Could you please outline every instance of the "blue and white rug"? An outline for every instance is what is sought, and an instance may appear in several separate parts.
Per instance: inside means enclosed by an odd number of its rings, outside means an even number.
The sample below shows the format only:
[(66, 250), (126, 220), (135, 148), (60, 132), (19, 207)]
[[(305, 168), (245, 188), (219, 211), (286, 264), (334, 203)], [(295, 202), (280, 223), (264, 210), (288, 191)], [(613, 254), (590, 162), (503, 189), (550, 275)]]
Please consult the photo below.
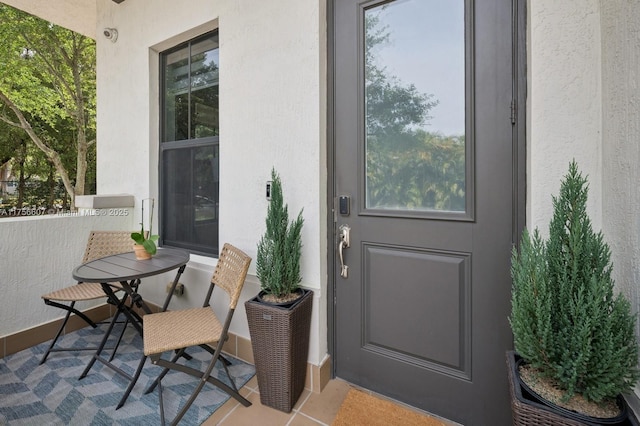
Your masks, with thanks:
[[(144, 391), (160, 372), (162, 368), (152, 365), (148, 359), (140, 377), (123, 407), (116, 411), (115, 409), (127, 386), (127, 380), (98, 361), (83, 380), (77, 380), (91, 358), (92, 352), (53, 352), (44, 365), (38, 365), (49, 341), (0, 360), (0, 425), (160, 425), (158, 390), (145, 396)], [(171, 371), (163, 380), (164, 408), (169, 422), (197, 385), (197, 379), (180, 372)], [(212, 385), (206, 384), (180, 424), (199, 425), (229, 399), (229, 395)], [(142, 339), (130, 326), (126, 331), (113, 363), (128, 373), (133, 374), (139, 362), (142, 351)], [(106, 325), (101, 325), (97, 330), (88, 327), (69, 334), (60, 340), (61, 346), (97, 346), (103, 335)], [(255, 373), (254, 366), (226, 355), (232, 364), (228, 368), (239, 390)], [(211, 357), (206, 351), (198, 348), (187, 351), (194, 358), (187, 364), (202, 369)], [(224, 369), (218, 361), (214, 375), (229, 385)]]

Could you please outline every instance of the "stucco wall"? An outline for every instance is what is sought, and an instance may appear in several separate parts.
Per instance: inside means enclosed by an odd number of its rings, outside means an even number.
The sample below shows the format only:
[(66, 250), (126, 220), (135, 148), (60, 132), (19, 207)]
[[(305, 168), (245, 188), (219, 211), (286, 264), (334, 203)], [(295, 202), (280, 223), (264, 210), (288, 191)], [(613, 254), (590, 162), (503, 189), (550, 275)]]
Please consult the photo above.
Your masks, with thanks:
[(602, 113), (600, 13), (598, 0), (533, 0), (528, 2), (528, 98), (527, 151), (527, 226), (531, 229), (538, 227), (546, 237), (548, 230), (548, 224), (552, 214), (551, 196), (558, 194), (561, 179), (566, 174), (570, 161), (575, 158), (583, 174), (588, 175), (590, 186), (588, 208), (594, 227), (599, 230), (602, 226)]
[(602, 19), (603, 120), (603, 213), (606, 218), (603, 228), (605, 236), (611, 247), (614, 264), (614, 275), (618, 287), (629, 297), (636, 312), (640, 311), (640, 192), (638, 188), (640, 181), (640, 168), (638, 164), (640, 157), (640, 2), (601, 1)]
[[(309, 362), (319, 363), (327, 352), (326, 307), (326, 239), (325, 102), (326, 81), (324, 57), (326, 36), (324, 7), (319, 0), (280, 0), (276, 2), (262, 2), (249, 0), (193, 0), (187, 3), (170, 0), (144, 0), (126, 1), (116, 6), (112, 1), (98, 0), (97, 34), (105, 27), (116, 27), (119, 38), (115, 44), (98, 35), (97, 41), (98, 89), (98, 193), (132, 193), (138, 199), (158, 196), (158, 52), (219, 26), (220, 45), (220, 241), (233, 243), (255, 259), (257, 242), (264, 230), (264, 218), (267, 207), (264, 191), (273, 165), (282, 177), (285, 200), (294, 214), (304, 207), (303, 250), (303, 286), (315, 290)], [(194, 255), (182, 281), (194, 291), (209, 280), (215, 262), (207, 258)], [(239, 304), (231, 330), (235, 333), (249, 338), (243, 304)], [(165, 298), (164, 283), (144, 286), (140, 293), (158, 303)], [(259, 288), (253, 263), (243, 295), (245, 299), (258, 293)]]
[[(2, 292), (2, 305), (0, 309), (0, 336), (12, 334), (51, 321), (64, 315), (63, 311), (45, 305), (40, 296), (47, 293), (73, 284), (72, 272), (82, 259), (86, 247), (87, 239), (91, 230), (125, 230), (132, 229), (132, 213), (124, 216), (65, 214), (67, 215), (40, 216), (21, 218), (0, 218), (0, 288)], [(81, 310), (105, 302), (84, 302), (78, 306)], [(122, 209), (130, 213), (130, 209)]]
[(637, 187), (639, 181), (640, 137), (640, 4), (636, 2), (610, 2), (602, 0), (557, 1), (529, 1), (528, 74), (528, 181), (527, 224), (529, 228), (537, 227), (546, 232), (552, 212), (551, 194), (557, 195), (560, 180), (572, 158), (576, 159), (581, 169), (589, 178), (589, 212), (595, 230), (602, 230), (612, 249), (615, 277), (619, 288), (638, 306), (638, 290), (640, 242), (640, 196)]
[(575, 1), (533, 0), (529, 2), (528, 67), (528, 126), (527, 224), (528, 228), (539, 227), (546, 232), (552, 212), (550, 194), (557, 194), (560, 178), (571, 158), (576, 158), (582, 171), (590, 176), (589, 210), (595, 230), (601, 230), (612, 251), (613, 273), (617, 288), (628, 297), (635, 312), (640, 311), (640, 194), (637, 187), (640, 182), (640, 15), (640, 3), (632, 1), (580, 0)]

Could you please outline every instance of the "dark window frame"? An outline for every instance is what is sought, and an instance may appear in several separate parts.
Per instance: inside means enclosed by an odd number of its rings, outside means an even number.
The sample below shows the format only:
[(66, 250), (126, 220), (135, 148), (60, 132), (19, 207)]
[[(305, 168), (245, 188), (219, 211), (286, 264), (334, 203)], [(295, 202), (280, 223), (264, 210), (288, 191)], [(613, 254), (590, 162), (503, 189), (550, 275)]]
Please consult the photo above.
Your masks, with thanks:
[[(218, 258), (219, 249), (219, 130), (217, 135), (197, 138), (190, 134), (187, 139), (175, 140), (168, 140), (167, 133), (166, 101), (168, 88), (166, 79), (167, 71), (166, 58), (173, 53), (188, 48), (188, 67), (189, 76), (187, 128), (191, 134), (194, 114), (191, 107), (192, 71), (192, 60), (191, 46), (210, 38), (218, 38), (218, 29), (212, 31), (175, 46), (160, 53), (159, 70), (160, 81), (159, 94), (160, 115), (159, 150), (158, 168), (159, 172), (159, 211), (158, 215), (159, 223), (160, 246), (185, 249), (195, 254)], [(215, 225), (215, 238), (208, 244), (199, 244), (182, 239), (168, 239), (168, 226), (166, 220), (171, 215), (166, 212), (169, 207), (167, 199), (167, 185), (165, 181), (170, 175), (171, 170), (166, 163), (172, 153), (180, 152), (184, 155), (190, 155), (193, 161), (194, 153), (199, 148), (213, 148), (217, 160), (214, 167), (215, 171), (213, 178), (215, 182), (213, 190), (215, 194), (215, 219), (208, 221), (210, 225)], [(196, 218), (196, 203), (188, 205), (191, 209), (192, 219), (183, 225), (194, 227), (198, 226)], [(194, 176), (193, 168), (189, 172), (191, 185), (190, 189), (191, 199), (195, 199)]]

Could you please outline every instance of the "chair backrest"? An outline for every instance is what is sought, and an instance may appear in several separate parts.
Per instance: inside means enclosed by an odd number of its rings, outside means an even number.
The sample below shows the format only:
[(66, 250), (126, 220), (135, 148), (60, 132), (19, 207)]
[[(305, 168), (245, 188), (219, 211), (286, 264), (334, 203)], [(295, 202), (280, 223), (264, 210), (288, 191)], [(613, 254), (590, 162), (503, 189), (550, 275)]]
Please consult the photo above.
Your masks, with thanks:
[(133, 251), (133, 246), (134, 242), (131, 238), (131, 231), (92, 231), (89, 236), (82, 263), (85, 263), (92, 260), (111, 255), (129, 252)]
[[(229, 243), (225, 243), (219, 257), (218, 262), (212, 277), (211, 284), (220, 287), (226, 291), (230, 299), (230, 308), (235, 310), (248, 270), (251, 260), (251, 258), (243, 252)], [(214, 286), (210, 286), (206, 301), (207, 305)]]

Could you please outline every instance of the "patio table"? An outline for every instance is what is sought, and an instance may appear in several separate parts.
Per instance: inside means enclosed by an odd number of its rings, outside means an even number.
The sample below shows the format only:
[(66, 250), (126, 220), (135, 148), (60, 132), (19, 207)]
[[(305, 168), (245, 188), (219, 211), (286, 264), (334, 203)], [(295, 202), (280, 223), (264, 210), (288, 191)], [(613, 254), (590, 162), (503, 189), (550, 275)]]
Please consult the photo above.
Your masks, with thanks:
[[(104, 347), (120, 314), (124, 314), (141, 336), (143, 318), (133, 309), (137, 307), (146, 313), (153, 313), (138, 292), (136, 283), (141, 279), (177, 269), (176, 275), (171, 288), (163, 304), (162, 311), (167, 309), (176, 286), (189, 260), (189, 253), (183, 250), (159, 248), (156, 254), (151, 259), (143, 260), (138, 260), (133, 252), (113, 255), (90, 261), (75, 268), (72, 274), (74, 279), (80, 282), (91, 282), (100, 283), (108, 298), (109, 302), (115, 306), (117, 310), (98, 348), (79, 379), (85, 378), (97, 360), (112, 369), (129, 380), (129, 384), (116, 409), (123, 407), (141, 372), (146, 358), (142, 353), (140, 362), (133, 377), (101, 356)], [(126, 295), (121, 298), (117, 297), (114, 287), (108, 283), (119, 282)], [(126, 304), (129, 299), (132, 303)]]

